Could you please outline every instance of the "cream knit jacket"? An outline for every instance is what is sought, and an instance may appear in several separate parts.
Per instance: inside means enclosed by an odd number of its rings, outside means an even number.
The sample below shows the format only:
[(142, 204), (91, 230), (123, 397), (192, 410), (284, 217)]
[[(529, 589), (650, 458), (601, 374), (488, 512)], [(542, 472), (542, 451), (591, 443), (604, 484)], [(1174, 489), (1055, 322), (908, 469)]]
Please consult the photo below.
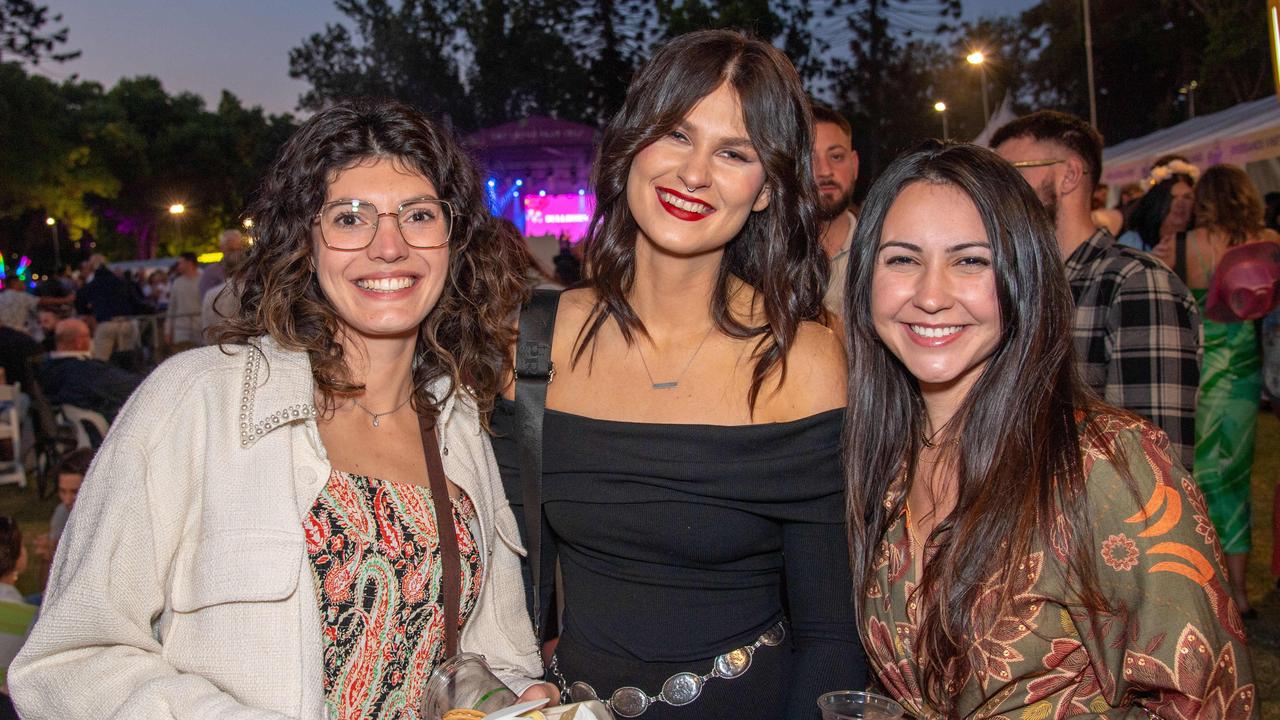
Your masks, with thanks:
[[(241, 345), (228, 355), (214, 346), (183, 353), (163, 364), (145, 381), (120, 413), (91, 467), (55, 557), (39, 621), (10, 669), (9, 684), (16, 706), (26, 720), (201, 718), (228, 720), (324, 719), (321, 617), (301, 524), (331, 473), (316, 425), (311, 366), (305, 353), (287, 351), (265, 338), (259, 353)], [(460, 636), (461, 649), (484, 654), (502, 680), (519, 693), (542, 671), (526, 609), (517, 555), (522, 553), (515, 521), (504, 497), (490, 443), (480, 427), (476, 408), (458, 393), (445, 405), (440, 420), (444, 471), (473, 501), (479, 518), (486, 565), (478, 604)]]

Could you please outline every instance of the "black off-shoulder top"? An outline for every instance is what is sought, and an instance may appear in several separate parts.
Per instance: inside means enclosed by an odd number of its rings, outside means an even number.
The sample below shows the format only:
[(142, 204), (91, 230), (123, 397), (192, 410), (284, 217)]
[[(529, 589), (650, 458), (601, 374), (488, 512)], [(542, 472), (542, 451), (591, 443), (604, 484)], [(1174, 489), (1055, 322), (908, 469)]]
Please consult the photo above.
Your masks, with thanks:
[[(843, 410), (834, 410), (791, 422), (741, 426), (641, 423), (599, 420), (548, 409), (544, 423), (544, 543), (557, 551), (563, 577), (565, 610), (557, 655), (564, 678), (588, 682), (605, 698), (618, 687), (631, 684), (657, 696), (663, 679), (683, 670), (705, 675), (718, 654), (749, 644), (782, 618), (788, 620), (788, 641), (778, 648), (760, 648), (747, 674), (731, 680), (710, 680), (698, 701), (681, 709), (656, 704), (643, 718), (817, 718), (816, 698), (826, 691), (864, 688), (867, 669), (855, 625), (844, 516), (844, 489), (839, 455)], [(493, 415), (494, 446), (508, 495), (523, 530), (522, 494), (518, 474), (513, 403), (501, 400)]]

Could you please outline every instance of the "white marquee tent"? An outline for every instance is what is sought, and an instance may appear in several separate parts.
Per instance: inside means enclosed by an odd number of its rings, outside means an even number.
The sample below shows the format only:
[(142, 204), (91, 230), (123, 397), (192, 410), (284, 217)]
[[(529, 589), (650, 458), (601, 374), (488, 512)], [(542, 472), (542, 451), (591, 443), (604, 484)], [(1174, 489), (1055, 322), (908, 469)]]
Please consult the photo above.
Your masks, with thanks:
[(1144, 180), (1153, 161), (1164, 155), (1174, 153), (1181, 155), (1202, 169), (1221, 162), (1243, 166), (1262, 193), (1280, 190), (1280, 103), (1274, 95), (1240, 104), (1226, 110), (1194, 118), (1174, 126), (1106, 148), (1104, 154), (1102, 181), (1109, 184), (1114, 195), (1122, 185)]

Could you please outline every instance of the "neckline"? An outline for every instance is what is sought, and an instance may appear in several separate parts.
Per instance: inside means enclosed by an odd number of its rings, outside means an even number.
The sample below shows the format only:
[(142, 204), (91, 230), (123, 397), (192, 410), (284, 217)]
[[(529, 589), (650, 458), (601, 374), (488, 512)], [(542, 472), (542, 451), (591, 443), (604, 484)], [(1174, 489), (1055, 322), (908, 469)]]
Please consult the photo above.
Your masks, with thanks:
[(546, 407), (546, 413), (578, 421), (600, 423), (619, 426), (667, 428), (705, 429), (725, 431), (749, 428), (784, 428), (792, 426), (817, 423), (831, 416), (844, 413), (846, 408), (839, 407), (797, 419), (777, 422), (733, 425), (702, 423), (670, 423), (633, 421), (599, 418)]

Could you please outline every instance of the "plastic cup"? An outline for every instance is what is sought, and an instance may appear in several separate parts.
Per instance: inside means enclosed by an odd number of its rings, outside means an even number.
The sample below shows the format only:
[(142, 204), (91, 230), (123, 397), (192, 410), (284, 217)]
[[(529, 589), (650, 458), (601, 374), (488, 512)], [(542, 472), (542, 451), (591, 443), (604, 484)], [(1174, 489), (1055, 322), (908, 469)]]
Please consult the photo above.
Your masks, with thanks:
[(839, 691), (825, 694), (818, 699), (817, 703), (821, 711), (823, 720), (901, 720), (905, 713), (903, 707), (896, 702), (886, 697), (872, 693), (857, 691)]
[(451, 709), (463, 708), (479, 710), (489, 714), (517, 703), (517, 696), (492, 673), (483, 656), (471, 653), (460, 653), (439, 665), (432, 673), (426, 685), (422, 707), (422, 717), (428, 720), (439, 720)]

